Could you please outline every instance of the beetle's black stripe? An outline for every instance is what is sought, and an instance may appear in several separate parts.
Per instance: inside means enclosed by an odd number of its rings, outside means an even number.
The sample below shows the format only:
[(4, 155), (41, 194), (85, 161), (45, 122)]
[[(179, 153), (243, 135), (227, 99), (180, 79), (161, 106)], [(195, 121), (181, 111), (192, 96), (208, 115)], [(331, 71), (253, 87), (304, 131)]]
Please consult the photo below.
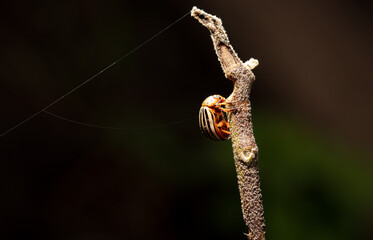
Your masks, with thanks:
[(203, 128), (203, 107), (201, 107), (199, 113), (199, 127), (202, 133), (204, 133)]
[(199, 126), (201, 131), (203, 132), (203, 107), (201, 107), (199, 113)]
[(217, 133), (215, 127), (215, 117), (211, 111), (207, 108), (205, 107), (201, 107), (199, 117), (199, 126), (203, 134), (210, 138), (211, 139), (216, 141), (220, 141), (223, 140)]
[(215, 125), (215, 121), (213, 113), (206, 107), (202, 107), (200, 108), (199, 117), (199, 126), (202, 133), (209, 138), (216, 141), (222, 140), (216, 132)]
[(207, 132), (209, 132), (208, 128), (207, 124), (208, 125), (205, 113), (205, 107), (201, 107), (200, 109), (199, 116), (200, 119), (199, 124), (200, 129), (203, 134), (209, 138), (213, 139), (214, 140), (216, 139), (211, 138), (211, 135)]
[(204, 107), (202, 107), (200, 108), (199, 117), (199, 126), (202, 133), (207, 136), (205, 132), (205, 128), (204, 125), (205, 127), (204, 112)]
[(212, 133), (214, 140), (220, 141), (218, 140), (222, 140), (218, 134), (215, 127), (215, 123), (216, 121), (215, 116), (209, 109), (205, 109), (205, 111), (208, 116), (208, 118), (207, 118), (209, 122), (208, 127), (209, 125), (209, 130), (211, 136)]
[(204, 107), (202, 110), (202, 121), (203, 119), (202, 126), (204, 135), (212, 139), (214, 139), (213, 136), (211, 136), (208, 124), (209, 124), (208, 117), (206, 114), (206, 110)]
[(210, 121), (209, 120), (208, 109), (204, 108), (203, 109), (203, 120), (204, 120), (203, 122), (204, 134), (210, 138), (214, 140), (216, 140), (212, 134), (211, 133)]

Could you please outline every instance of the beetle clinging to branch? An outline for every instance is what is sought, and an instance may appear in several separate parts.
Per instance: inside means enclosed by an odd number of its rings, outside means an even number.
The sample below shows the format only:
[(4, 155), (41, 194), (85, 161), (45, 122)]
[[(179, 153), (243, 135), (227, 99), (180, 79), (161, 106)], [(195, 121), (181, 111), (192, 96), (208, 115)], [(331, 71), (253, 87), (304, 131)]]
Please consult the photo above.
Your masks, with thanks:
[[(248, 238), (252, 240), (265, 240), (265, 227), (261, 192), (259, 179), (258, 160), (258, 150), (253, 133), (251, 114), (251, 107), (249, 98), (251, 87), (255, 77), (251, 70), (255, 68), (258, 64), (258, 60), (252, 59), (244, 63), (240, 60), (230, 44), (228, 37), (223, 27), (220, 19), (194, 7), (192, 10), (191, 15), (199, 21), (204, 26), (209, 29), (216, 53), (226, 77), (234, 83), (234, 89), (231, 95), (226, 99), (212, 96), (206, 99), (202, 105), (199, 116), (201, 130), (205, 135), (214, 140), (223, 140), (231, 138), (241, 200), (241, 206), (244, 220), (249, 230)], [(229, 112), (225, 120), (223, 112)]]

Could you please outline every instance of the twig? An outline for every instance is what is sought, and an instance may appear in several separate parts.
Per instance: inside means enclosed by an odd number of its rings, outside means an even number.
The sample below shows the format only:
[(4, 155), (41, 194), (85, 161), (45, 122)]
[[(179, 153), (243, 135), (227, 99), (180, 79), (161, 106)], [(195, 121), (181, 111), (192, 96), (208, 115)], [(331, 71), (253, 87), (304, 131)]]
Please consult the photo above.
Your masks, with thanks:
[(258, 150), (253, 133), (251, 114), (251, 107), (249, 99), (250, 90), (255, 77), (251, 70), (258, 65), (258, 60), (252, 59), (244, 63), (240, 60), (230, 44), (228, 37), (222, 25), (222, 21), (215, 16), (209, 14), (200, 9), (193, 7), (191, 15), (199, 21), (204, 26), (209, 29), (215, 50), (226, 77), (233, 82), (234, 86), (233, 92), (227, 99), (228, 107), (233, 111), (228, 115), (228, 119), (230, 127), (234, 158), (236, 169), (241, 200), (241, 206), (244, 220), (249, 230), (248, 238), (254, 240), (265, 240), (265, 227), (261, 191), (259, 179), (258, 162)]

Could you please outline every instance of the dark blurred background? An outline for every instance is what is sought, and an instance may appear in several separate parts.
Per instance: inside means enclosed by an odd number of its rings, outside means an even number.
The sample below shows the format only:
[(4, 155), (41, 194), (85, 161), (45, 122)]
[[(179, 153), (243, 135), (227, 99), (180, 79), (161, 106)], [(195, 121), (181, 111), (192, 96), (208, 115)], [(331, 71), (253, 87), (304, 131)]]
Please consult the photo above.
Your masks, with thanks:
[[(194, 5), (220, 17), (235, 49), (242, 59), (257, 58), (261, 63), (254, 71), (256, 79), (251, 95), (255, 136), (260, 149), (260, 170), (268, 239), (372, 239), (373, 210), (372, 97), (373, 81), (372, 54), (372, 1), (333, 0), (325, 1), (217, 1), (60, 1), (2, 1), (0, 5), (1, 49), (0, 85), (1, 133), (38, 111), (69, 91), (191, 10)], [(79, 122), (114, 127), (129, 127), (124, 130), (99, 129), (70, 123), (43, 113), (0, 138), (1, 205), (0, 210), (1, 239), (245, 239), (246, 228), (243, 222), (230, 141), (212, 142), (199, 133), (197, 119), (198, 110), (205, 97), (217, 93), (227, 97), (232, 90), (232, 83), (225, 79), (214, 51), (208, 31), (195, 20), (188, 16), (90, 82), (50, 108), (50, 112)]]

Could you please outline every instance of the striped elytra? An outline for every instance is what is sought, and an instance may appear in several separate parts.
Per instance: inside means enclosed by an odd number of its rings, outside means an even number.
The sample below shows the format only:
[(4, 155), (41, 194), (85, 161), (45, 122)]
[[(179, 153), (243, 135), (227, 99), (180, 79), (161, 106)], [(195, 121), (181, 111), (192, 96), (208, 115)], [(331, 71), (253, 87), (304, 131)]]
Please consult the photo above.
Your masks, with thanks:
[(200, 129), (204, 135), (213, 140), (218, 141), (222, 141), (228, 139), (230, 136), (229, 129), (229, 125), (219, 104), (225, 102), (225, 100), (222, 96), (218, 95), (214, 95), (207, 98), (203, 103), (200, 109), (199, 114), (199, 125)]

